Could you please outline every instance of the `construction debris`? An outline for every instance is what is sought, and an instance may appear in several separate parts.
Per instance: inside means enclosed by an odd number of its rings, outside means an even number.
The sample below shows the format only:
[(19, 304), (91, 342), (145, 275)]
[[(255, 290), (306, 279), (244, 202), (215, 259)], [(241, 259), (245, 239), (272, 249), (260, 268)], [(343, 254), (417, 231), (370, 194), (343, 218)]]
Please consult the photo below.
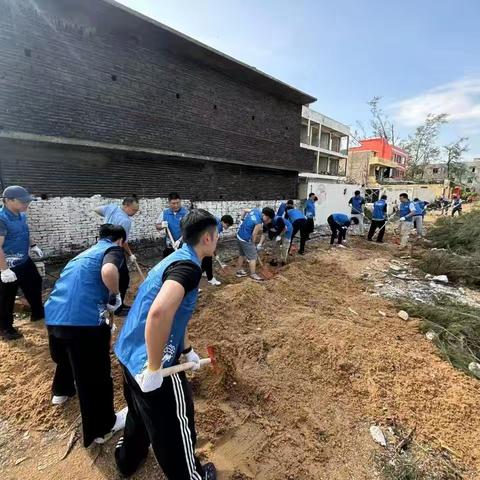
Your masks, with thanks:
[(370, 433), (374, 441), (384, 447), (386, 447), (387, 443), (384, 435), (382, 431), (378, 426), (374, 425), (373, 424), (370, 428)]
[(397, 314), (397, 316), (403, 320), (407, 321), (409, 319), (409, 315), (406, 311), (402, 310), (400, 310)]

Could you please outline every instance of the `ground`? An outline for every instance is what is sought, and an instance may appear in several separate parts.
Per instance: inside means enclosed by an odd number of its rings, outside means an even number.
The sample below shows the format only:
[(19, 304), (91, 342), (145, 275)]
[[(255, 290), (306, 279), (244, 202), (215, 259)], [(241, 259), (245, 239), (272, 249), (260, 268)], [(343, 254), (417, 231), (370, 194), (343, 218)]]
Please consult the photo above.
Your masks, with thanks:
[[(207, 367), (192, 377), (199, 439), (197, 449), (203, 458), (216, 462), (220, 479), (270, 479), (368, 480), (382, 478), (377, 460), (383, 449), (371, 439), (369, 428), (377, 424), (385, 432), (414, 430), (414, 442), (417, 447), (435, 454), (439, 460), (430, 478), (474, 480), (480, 478), (480, 417), (477, 413), (480, 383), (441, 360), (435, 347), (419, 332), (417, 319), (402, 320), (397, 315), (397, 307), (389, 300), (378, 295), (379, 281), (393, 261), (409, 263), (409, 259), (400, 260), (396, 246), (379, 246), (355, 238), (347, 249), (331, 249), (324, 239), (309, 245), (309, 253), (276, 270), (274, 278), (260, 284), (247, 279), (234, 280), (229, 273), (217, 274), (227, 282), (217, 289), (205, 285), (189, 333), (198, 351), (205, 355), (208, 344), (215, 346), (219, 362), (218, 372)], [(44, 326), (19, 322), (26, 339), (0, 345), (0, 471), (2, 479), (117, 479), (113, 459), (114, 441), (85, 450), (78, 441), (65, 459), (61, 460), (78, 425), (78, 410), (76, 399), (63, 407), (51, 407), (49, 391), (53, 368), (49, 355)], [(163, 478), (152, 456), (134, 479)], [(113, 358), (117, 408), (124, 407), (118, 366)]]

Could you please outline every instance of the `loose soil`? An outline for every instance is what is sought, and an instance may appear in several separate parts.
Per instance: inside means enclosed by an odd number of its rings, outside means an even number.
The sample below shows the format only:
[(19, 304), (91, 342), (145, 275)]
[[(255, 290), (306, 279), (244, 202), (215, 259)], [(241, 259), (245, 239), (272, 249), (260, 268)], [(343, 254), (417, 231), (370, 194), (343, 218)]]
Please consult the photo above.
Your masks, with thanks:
[[(473, 480), (480, 478), (480, 417), (477, 412), (480, 395), (480, 383), (456, 370), (439, 358), (434, 346), (419, 333), (416, 320), (402, 321), (392, 303), (372, 294), (374, 288), (363, 275), (378, 257), (385, 263), (399, 255), (394, 246), (377, 246), (353, 239), (353, 248), (331, 250), (324, 241), (309, 246), (310, 253), (277, 270), (274, 278), (263, 283), (224, 277), (225, 283), (216, 289), (205, 284), (190, 330), (190, 336), (198, 351), (206, 355), (207, 345), (215, 345), (219, 362), (218, 372), (208, 367), (191, 377), (195, 399), (199, 455), (217, 464), (220, 479), (370, 480), (380, 478), (375, 466), (374, 455), (382, 448), (372, 441), (368, 428), (373, 424), (383, 427), (398, 424), (408, 431), (415, 428), (415, 440), (436, 449), (456, 465), (463, 478)], [(0, 473), (2, 479), (117, 479), (113, 458), (114, 441), (85, 450), (78, 441), (66, 459), (61, 460), (73, 431), (78, 423), (78, 407), (76, 399), (61, 407), (50, 406), (50, 387), (53, 371), (44, 326), (22, 321), (18, 323), (26, 339), (10, 343), (0, 343)], [(135, 479), (164, 478), (151, 455)], [(119, 366), (113, 357), (116, 407), (124, 407)]]

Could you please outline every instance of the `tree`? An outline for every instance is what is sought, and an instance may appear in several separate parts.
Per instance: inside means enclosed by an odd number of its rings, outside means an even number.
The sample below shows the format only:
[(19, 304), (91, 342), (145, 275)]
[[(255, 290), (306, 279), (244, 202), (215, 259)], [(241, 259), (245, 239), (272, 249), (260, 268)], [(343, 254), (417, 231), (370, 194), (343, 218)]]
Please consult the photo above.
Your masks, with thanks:
[(462, 162), (460, 162), (451, 164), (450, 169), (450, 175), (453, 180), (457, 183), (461, 185), (468, 184), (472, 183), (474, 176), (470, 171), (468, 167)]
[(394, 146), (396, 141), (397, 140), (394, 125), (390, 120), (388, 116), (385, 114), (380, 105), (380, 102), (382, 97), (378, 96), (374, 96), (368, 103), (372, 117), (370, 123), (372, 131), (374, 137), (380, 137), (385, 139)]
[(414, 135), (409, 135), (407, 139), (403, 142), (402, 147), (409, 155), (409, 164), (407, 172), (407, 177), (413, 179), (419, 176), (423, 179), (426, 165), (433, 163), (438, 159), (441, 150), (437, 145), (437, 141), (441, 125), (447, 123), (447, 114), (428, 114), (423, 125), (417, 127), (415, 131)]
[(452, 174), (456, 167), (458, 170), (458, 164), (459, 164), (464, 153), (469, 150), (468, 137), (461, 137), (456, 141), (444, 146), (447, 156), (447, 179), (453, 180)]

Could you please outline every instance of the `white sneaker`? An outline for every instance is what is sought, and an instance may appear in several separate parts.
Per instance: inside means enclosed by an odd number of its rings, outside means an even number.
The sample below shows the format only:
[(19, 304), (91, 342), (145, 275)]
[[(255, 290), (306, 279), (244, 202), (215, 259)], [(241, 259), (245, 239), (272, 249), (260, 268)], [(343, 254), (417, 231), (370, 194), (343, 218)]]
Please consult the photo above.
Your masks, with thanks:
[(94, 442), (98, 444), (102, 444), (109, 440), (114, 434), (123, 429), (124, 429), (127, 415), (128, 413), (128, 407), (123, 408), (123, 409), (116, 413), (116, 419), (115, 423), (110, 432), (102, 437), (98, 437), (94, 439)]
[(236, 277), (245, 277), (247, 276), (247, 272), (246, 271), (242, 269), (243, 270), (238, 270), (236, 273)]
[(70, 397), (66, 396), (59, 396), (55, 395), (52, 397), (52, 401), (51, 401), (53, 405), (61, 405), (65, 403), (69, 400)]
[(221, 282), (219, 281), (214, 277), (212, 279), (208, 281), (208, 283), (214, 286), (218, 286), (221, 285)]
[(256, 273), (250, 275), (250, 278), (255, 281), (260, 282), (261, 282), (265, 280)]

